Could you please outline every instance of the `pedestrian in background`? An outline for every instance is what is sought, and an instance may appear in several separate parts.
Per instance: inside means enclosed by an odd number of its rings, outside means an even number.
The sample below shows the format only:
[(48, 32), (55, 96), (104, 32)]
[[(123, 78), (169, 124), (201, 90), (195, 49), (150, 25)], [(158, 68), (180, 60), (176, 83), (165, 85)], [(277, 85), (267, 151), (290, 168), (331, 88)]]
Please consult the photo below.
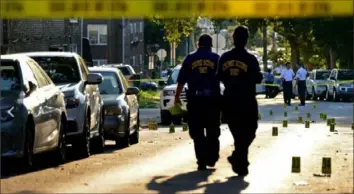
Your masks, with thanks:
[(248, 157), (248, 151), (249, 147), (255, 138), (258, 125), (258, 106), (256, 98), (256, 84), (261, 83), (263, 76), (260, 70), (259, 63), (255, 56), (249, 53), (245, 48), (249, 35), (247, 27), (240, 26), (235, 29), (233, 36), (234, 44), (235, 48), (230, 51), (224, 53), (221, 57), (219, 61), (218, 77), (225, 87), (222, 103), (223, 103), (222, 110), (230, 130), (233, 136), (235, 149), (231, 156), (227, 158), (232, 167), (233, 171), (240, 176), (244, 176), (248, 174), (248, 168), (249, 164)]
[[(269, 69), (266, 71), (268, 72), (265, 77), (265, 83), (268, 84), (274, 84), (274, 74), (273, 76), (272, 71), (273, 70)], [(266, 97), (264, 98), (270, 98), (270, 94), (273, 86), (271, 85), (267, 85), (265, 86), (266, 90)]]
[(212, 40), (211, 36), (205, 34), (200, 36), (198, 43), (198, 47), (197, 51), (187, 56), (183, 62), (177, 81), (178, 83), (175, 98), (175, 103), (180, 103), (181, 101), (179, 97), (184, 85), (188, 83), (187, 100), (188, 122), (190, 135), (194, 142), (195, 151), (198, 165), (198, 170), (206, 170), (208, 166), (213, 167), (219, 158), (219, 152), (220, 120), (220, 104), (219, 104), (221, 95), (220, 90), (220, 82), (216, 76), (219, 55), (212, 52)]
[(292, 85), (293, 79), (295, 75), (293, 70), (292, 70), (290, 62), (287, 62), (286, 65), (286, 69), (284, 69), (281, 73), (281, 78), (283, 82), (283, 93), (284, 103), (288, 105), (289, 106), (291, 106), (291, 99), (293, 95), (292, 88), (293, 88)]
[(297, 71), (296, 76), (298, 89), (298, 93), (300, 101), (300, 106), (305, 106), (306, 96), (306, 80), (307, 72), (303, 65), (304, 64), (299, 63), (298, 65), (299, 69)]

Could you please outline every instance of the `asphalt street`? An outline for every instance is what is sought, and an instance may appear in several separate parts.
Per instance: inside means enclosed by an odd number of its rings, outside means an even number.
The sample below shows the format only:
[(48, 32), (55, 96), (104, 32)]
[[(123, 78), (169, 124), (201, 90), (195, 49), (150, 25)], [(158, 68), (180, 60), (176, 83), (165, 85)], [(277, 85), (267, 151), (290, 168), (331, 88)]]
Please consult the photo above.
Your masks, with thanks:
[[(233, 173), (226, 159), (231, 153), (233, 149), (233, 139), (226, 125), (222, 125), (220, 160), (214, 168), (204, 172), (196, 172), (196, 164), (192, 142), (187, 132), (182, 131), (182, 126), (176, 126), (176, 133), (169, 133), (169, 127), (161, 126), (155, 131), (150, 131), (144, 126), (141, 131), (140, 143), (123, 149), (117, 149), (112, 146), (113, 142), (107, 142), (107, 149), (105, 153), (93, 155), (89, 158), (80, 160), (73, 159), (61, 166), (54, 166), (46, 165), (44, 156), (38, 157), (39, 163), (35, 170), (25, 174), (17, 171), (16, 167), (2, 168), (1, 181), (1, 193), (145, 193), (277, 193), (281, 192), (292, 193), (353, 193), (353, 131), (351, 127), (353, 120), (353, 103), (343, 102), (308, 101), (307, 107), (300, 107), (296, 112), (295, 107), (299, 100), (293, 101), (292, 107), (283, 108), (283, 102), (280, 96), (275, 99), (264, 99), (264, 96), (259, 96), (258, 102), (262, 117), (260, 121), (256, 139), (250, 147), (250, 174), (243, 178)], [(141, 109), (140, 114), (142, 123), (146, 124), (148, 120), (159, 121), (159, 109)], [(324, 176), (321, 172), (323, 156), (331, 158), (331, 176)], [(331, 132), (325, 121), (320, 118), (320, 113), (326, 113), (328, 118), (336, 118), (335, 132)], [(300, 173), (291, 173), (292, 160), (295, 156), (300, 158), (301, 162)], [(302, 116), (304, 121), (307, 120), (307, 113), (311, 113), (310, 128), (305, 128), (305, 123), (298, 123), (298, 117)], [(278, 136), (272, 136), (272, 130), (274, 126), (278, 127)], [(283, 119), (288, 121), (288, 127), (284, 128), (282, 124)], [(288, 115), (284, 118), (284, 110)], [(316, 109), (311, 105), (316, 103)], [(273, 116), (268, 113), (273, 110)]]

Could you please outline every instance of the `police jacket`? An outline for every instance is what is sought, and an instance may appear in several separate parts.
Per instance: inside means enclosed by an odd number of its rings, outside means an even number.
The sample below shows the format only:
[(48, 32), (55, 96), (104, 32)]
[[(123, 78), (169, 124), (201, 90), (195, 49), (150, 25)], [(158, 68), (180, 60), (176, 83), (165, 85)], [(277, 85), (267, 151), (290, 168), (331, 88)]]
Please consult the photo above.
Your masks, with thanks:
[(260, 70), (259, 64), (255, 56), (249, 53), (243, 48), (235, 48), (221, 55), (219, 62), (219, 66), (217, 75), (221, 82), (223, 82), (225, 87), (224, 96), (228, 98), (233, 99), (242, 103), (249, 100), (255, 99), (256, 93), (256, 84), (262, 82), (263, 76)]
[(183, 84), (188, 84), (188, 88), (187, 97), (195, 97), (199, 96), (208, 97), (215, 97), (220, 96), (220, 82), (217, 77), (216, 74), (218, 67), (218, 62), (220, 56), (210, 50), (212, 49), (200, 48), (198, 50), (188, 55), (183, 62), (177, 81), (178, 83)]

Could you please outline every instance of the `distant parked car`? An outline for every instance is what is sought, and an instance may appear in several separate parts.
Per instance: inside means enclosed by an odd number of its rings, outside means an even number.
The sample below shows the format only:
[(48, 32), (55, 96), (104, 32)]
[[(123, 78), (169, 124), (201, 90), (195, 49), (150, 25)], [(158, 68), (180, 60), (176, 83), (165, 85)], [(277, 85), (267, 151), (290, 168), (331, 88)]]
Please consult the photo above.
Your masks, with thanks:
[(84, 158), (90, 156), (91, 152), (91, 147), (97, 152), (104, 152), (103, 117), (103, 101), (100, 94), (98, 86), (102, 81), (102, 76), (98, 74), (89, 73), (88, 69), (83, 59), (77, 53), (63, 52), (35, 52), (31, 53), (22, 53), (34, 59), (46, 72), (56, 85), (65, 95), (66, 107), (68, 114), (68, 140), (74, 148), (77, 155)]
[(128, 81), (134, 74), (136, 74), (135, 70), (133, 69), (131, 65), (125, 64), (106, 64), (108, 65), (104, 65), (104, 67), (114, 67), (120, 70), (123, 74)]
[(320, 69), (316, 69), (311, 72), (310, 71), (306, 81), (307, 95), (313, 99), (311, 100), (317, 100), (319, 97), (321, 100), (325, 98), (327, 90), (327, 84), (329, 76), (331, 72), (330, 70)]
[(52, 151), (53, 157), (49, 159), (62, 164), (66, 159), (66, 144), (67, 114), (65, 108), (64, 96), (40, 66), (33, 60), (25, 56), (17, 55), (1, 55), (1, 64), (0, 68), (1, 72), (1, 105), (1, 158), (20, 158), (22, 164), (18, 167), (32, 167), (33, 163), (33, 155), (44, 152)]
[(353, 99), (354, 95), (354, 91), (353, 74), (354, 70), (350, 69), (333, 69), (328, 79), (327, 87), (326, 98), (329, 102), (330, 100), (337, 101), (338, 101), (343, 98), (344, 99)]
[(135, 87), (129, 87), (127, 82), (124, 76), (120, 71), (115, 68), (89, 68), (90, 72), (95, 73), (100, 73), (103, 77), (103, 82), (99, 86), (100, 92), (103, 98), (104, 102), (105, 118), (104, 127), (105, 139), (114, 140), (116, 141), (116, 145), (121, 146), (129, 146), (129, 144), (135, 144), (139, 142), (139, 127), (140, 123), (139, 116), (139, 105), (137, 95), (139, 93), (139, 89)]

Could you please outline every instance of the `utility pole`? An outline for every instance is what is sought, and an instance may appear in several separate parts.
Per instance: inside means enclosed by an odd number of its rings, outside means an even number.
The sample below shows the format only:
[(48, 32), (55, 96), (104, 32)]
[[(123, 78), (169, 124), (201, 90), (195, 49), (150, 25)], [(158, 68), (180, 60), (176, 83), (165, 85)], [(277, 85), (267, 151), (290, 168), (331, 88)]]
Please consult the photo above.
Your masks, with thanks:
[(267, 70), (267, 65), (268, 67), (267, 60), (268, 62), (267, 49), (267, 24), (265, 20), (264, 19), (262, 27), (263, 35), (263, 69), (265, 73)]

